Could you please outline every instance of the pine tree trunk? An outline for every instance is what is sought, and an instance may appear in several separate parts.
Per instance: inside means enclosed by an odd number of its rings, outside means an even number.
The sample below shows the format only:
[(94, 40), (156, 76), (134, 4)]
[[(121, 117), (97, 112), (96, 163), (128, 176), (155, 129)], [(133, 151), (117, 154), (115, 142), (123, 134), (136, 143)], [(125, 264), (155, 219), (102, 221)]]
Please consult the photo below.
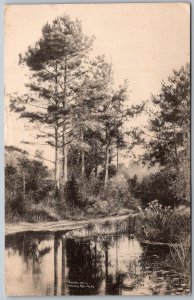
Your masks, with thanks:
[(62, 149), (62, 181), (63, 181), (62, 183), (64, 186), (67, 180), (67, 136), (65, 128), (65, 126), (63, 127), (62, 142), (62, 146), (63, 144)]
[(55, 127), (55, 165), (54, 174), (55, 188), (56, 192), (59, 188), (59, 175), (58, 160), (58, 124), (56, 124)]
[(182, 153), (181, 163), (182, 165), (182, 174), (180, 174), (180, 180), (183, 186), (182, 196), (185, 200), (190, 201), (190, 128), (188, 123), (186, 122), (184, 122), (183, 129), (183, 141), (182, 145), (185, 149)]
[[(58, 153), (58, 149), (59, 145), (58, 144), (59, 140), (58, 131), (58, 119), (56, 119), (55, 124), (55, 168), (54, 173), (55, 187), (55, 191), (56, 193), (59, 188), (59, 172), (58, 159), (59, 161)], [(55, 78), (55, 92), (57, 96), (58, 88), (58, 74)], [(58, 107), (58, 100), (56, 95), (55, 102), (55, 106)], [(57, 73), (58, 71), (58, 66), (56, 61), (56, 75)]]
[(68, 160), (67, 153), (67, 136), (65, 131), (64, 133), (64, 185), (67, 181), (67, 174), (68, 176), (67, 172), (68, 174), (67, 164)]
[(65, 153), (65, 149), (64, 145), (65, 141), (64, 131), (64, 127), (63, 126), (62, 139), (62, 182), (64, 180), (64, 176), (65, 170), (64, 165), (65, 167), (65, 159), (64, 161)]
[[(56, 117), (55, 124), (55, 166), (54, 175), (55, 187), (55, 191), (56, 193), (59, 188), (59, 157), (58, 153), (59, 143), (59, 136), (58, 131), (59, 129), (58, 120)], [(58, 66), (56, 61), (56, 67), (55, 72), (56, 70), (55, 83), (55, 95), (56, 93), (55, 104), (56, 108), (58, 108), (58, 101), (57, 97), (58, 87), (58, 76), (57, 74), (58, 70)]]
[[(176, 126), (175, 123), (173, 127), (174, 143), (174, 154), (175, 158), (174, 165), (175, 168), (178, 172), (179, 174), (179, 165), (178, 160), (177, 145), (177, 140), (176, 142), (177, 136), (176, 130)], [(178, 174), (178, 180), (176, 180), (175, 184), (176, 192), (178, 199), (178, 201), (181, 197), (181, 190), (179, 182), (179, 177), (180, 177)]]
[(106, 187), (108, 180), (108, 176), (109, 176), (108, 172), (109, 166), (109, 149), (108, 134), (108, 128), (106, 128), (106, 147), (105, 162), (105, 173), (104, 186)]
[[(63, 126), (62, 141), (62, 173), (63, 187), (67, 181), (67, 171), (68, 173), (67, 166), (67, 136), (66, 129), (66, 125), (64, 122)], [(65, 57), (65, 62), (64, 79), (64, 92), (63, 107), (65, 111), (66, 105), (66, 99), (67, 79), (67, 57)]]
[[(85, 154), (83, 148), (81, 151), (81, 173), (83, 177), (85, 174)], [(84, 140), (83, 127), (82, 129), (81, 127), (81, 141), (83, 144)]]
[(117, 146), (117, 171), (118, 173), (119, 165), (119, 155), (118, 144)]
[(105, 175), (104, 186), (106, 187), (108, 180), (108, 176), (109, 176), (108, 172), (109, 166), (109, 147), (107, 144), (106, 149), (106, 155), (105, 160), (106, 158), (105, 165)]

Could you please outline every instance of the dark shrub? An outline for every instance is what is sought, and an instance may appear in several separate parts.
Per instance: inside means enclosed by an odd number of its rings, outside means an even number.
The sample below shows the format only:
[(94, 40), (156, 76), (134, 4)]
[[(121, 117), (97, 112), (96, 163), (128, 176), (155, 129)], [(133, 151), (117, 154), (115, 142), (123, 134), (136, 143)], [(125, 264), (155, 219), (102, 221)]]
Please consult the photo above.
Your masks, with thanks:
[(75, 207), (82, 208), (85, 206), (84, 200), (83, 202), (82, 199), (78, 183), (74, 175), (72, 175), (70, 180), (66, 183), (65, 190), (65, 198), (66, 204), (72, 207), (72, 209), (77, 208)]
[(179, 204), (176, 194), (175, 179), (176, 181), (176, 174), (173, 174), (175, 173), (164, 170), (162, 170), (162, 171), (151, 174), (148, 176), (144, 177), (140, 183), (136, 183), (136, 187), (133, 191), (134, 195), (141, 200), (143, 207), (146, 207), (149, 202), (154, 200), (157, 199), (162, 205), (174, 207), (174, 205)]

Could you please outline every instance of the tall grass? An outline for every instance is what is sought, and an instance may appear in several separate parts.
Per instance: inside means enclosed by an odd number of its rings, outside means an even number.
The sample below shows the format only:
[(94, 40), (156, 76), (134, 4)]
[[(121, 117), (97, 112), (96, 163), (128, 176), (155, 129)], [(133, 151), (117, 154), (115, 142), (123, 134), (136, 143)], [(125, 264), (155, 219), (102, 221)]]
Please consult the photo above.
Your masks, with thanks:
[(190, 274), (191, 268), (191, 258), (190, 235), (189, 235), (179, 244), (173, 244), (172, 243), (170, 252), (167, 258), (167, 263), (171, 266), (179, 271), (184, 272), (182, 273)]
[(37, 204), (25, 201), (28, 203), (23, 203), (23, 207), (22, 211), (18, 209), (17, 205), (14, 207), (11, 206), (10, 203), (6, 203), (5, 210), (5, 221), (8, 222), (12, 223), (23, 222), (29, 222), (33, 223), (51, 221), (55, 221), (59, 220), (59, 216), (56, 213), (54, 208), (49, 205), (49, 203), (45, 201)]
[(190, 232), (190, 213), (181, 213), (183, 214), (178, 213), (174, 210), (172, 210), (170, 206), (166, 207), (162, 207), (156, 200), (149, 203), (148, 207), (143, 211), (141, 216), (142, 218), (142, 232), (145, 238), (151, 240), (149, 241), (154, 241), (168, 243), (175, 243), (180, 242), (182, 236), (187, 236)]

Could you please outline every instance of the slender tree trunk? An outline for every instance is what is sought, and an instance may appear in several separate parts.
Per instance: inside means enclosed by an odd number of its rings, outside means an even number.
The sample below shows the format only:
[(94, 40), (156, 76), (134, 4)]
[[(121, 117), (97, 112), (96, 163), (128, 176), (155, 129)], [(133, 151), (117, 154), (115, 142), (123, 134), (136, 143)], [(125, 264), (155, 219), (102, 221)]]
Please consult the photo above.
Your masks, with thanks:
[[(67, 171), (68, 173), (67, 166), (67, 137), (66, 126), (65, 121), (63, 125), (62, 142), (62, 176), (63, 184), (64, 186), (67, 181)], [(66, 101), (67, 83), (67, 57), (65, 57), (65, 62), (64, 79), (64, 93), (63, 106), (64, 111), (66, 107)], [(65, 120), (65, 117), (64, 118)]]
[(62, 174), (63, 184), (64, 186), (67, 181), (67, 164), (68, 160), (67, 155), (67, 136), (65, 128), (65, 126), (63, 127), (62, 142), (63, 146), (62, 147)]
[(183, 124), (183, 140), (182, 145), (185, 149), (186, 150), (182, 151), (181, 163), (182, 167), (182, 175), (180, 172), (180, 176), (182, 187), (183, 185), (182, 192), (182, 198), (187, 199), (185, 200), (190, 201), (190, 159), (190, 137), (189, 124), (185, 119), (185, 122)]
[(59, 173), (58, 158), (58, 125), (57, 123), (59, 122), (56, 122), (55, 129), (55, 165), (54, 174), (55, 188), (56, 192), (59, 188)]
[(65, 167), (65, 159), (64, 161), (65, 153), (65, 149), (64, 144), (65, 142), (64, 129), (63, 127), (62, 140), (62, 181), (64, 179)]
[(119, 169), (119, 153), (118, 144), (117, 146), (117, 173)]
[(106, 158), (105, 165), (105, 176), (104, 183), (105, 187), (106, 187), (108, 180), (109, 175), (108, 171), (109, 167), (109, 146), (107, 143), (106, 148), (106, 155), (105, 160)]
[[(58, 150), (59, 146), (58, 144), (59, 140), (58, 131), (58, 119), (56, 119), (55, 122), (55, 168), (54, 173), (55, 187), (55, 191), (56, 193), (59, 188), (59, 170), (58, 161), (59, 163)], [(55, 86), (55, 92), (56, 94), (55, 103), (56, 109), (58, 106), (58, 101), (57, 97), (58, 87), (58, 74), (57, 76), (58, 66), (56, 61), (56, 69)]]
[(109, 152), (110, 148), (109, 150), (109, 143), (108, 128), (106, 124), (106, 146), (105, 161), (105, 171), (104, 186), (106, 187), (108, 181), (109, 173), (109, 161), (110, 157)]
[(65, 126), (63, 126), (62, 139), (62, 177), (61, 182), (62, 180), (61, 185), (61, 196), (63, 200), (64, 198), (64, 188), (67, 181), (67, 138)]
[[(81, 173), (83, 177), (85, 174), (85, 154), (83, 149), (81, 152)], [(84, 140), (83, 128), (81, 126), (81, 141), (83, 144)]]
[(67, 136), (65, 132), (64, 141), (65, 142), (64, 149), (64, 183), (68, 182), (67, 181), (68, 175), (68, 167), (67, 169), (68, 159), (67, 146), (66, 142), (67, 144)]
[(176, 188), (176, 192), (179, 200), (181, 197), (180, 189), (181, 191), (181, 189), (179, 181), (180, 180), (179, 169), (178, 157), (177, 148), (177, 140), (176, 142), (177, 135), (176, 130), (176, 126), (175, 123), (173, 127), (174, 143), (174, 153), (175, 157), (174, 166), (177, 171), (177, 174), (178, 178), (175, 184)]

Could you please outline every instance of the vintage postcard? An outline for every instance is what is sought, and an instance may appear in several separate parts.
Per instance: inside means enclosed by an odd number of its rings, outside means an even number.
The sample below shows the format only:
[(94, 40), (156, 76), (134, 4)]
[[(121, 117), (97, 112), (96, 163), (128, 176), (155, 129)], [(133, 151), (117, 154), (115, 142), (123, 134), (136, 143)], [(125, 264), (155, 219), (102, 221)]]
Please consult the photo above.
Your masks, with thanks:
[(6, 295), (11, 296), (114, 295), (134, 296), (145, 295), (191, 295), (191, 240), (190, 127), (190, 5), (185, 3), (130, 3), (126, 4), (91, 4), (5, 5), (4, 77), (5, 91), (5, 272)]

